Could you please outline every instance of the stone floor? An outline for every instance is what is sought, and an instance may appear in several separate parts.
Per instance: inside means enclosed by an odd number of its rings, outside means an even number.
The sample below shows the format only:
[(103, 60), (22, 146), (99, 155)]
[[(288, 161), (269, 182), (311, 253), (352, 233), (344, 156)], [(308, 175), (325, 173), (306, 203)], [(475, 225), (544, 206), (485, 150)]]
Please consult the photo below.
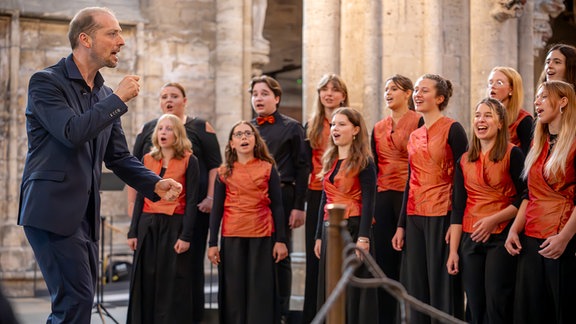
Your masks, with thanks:
[[(126, 323), (126, 317), (128, 298), (128, 282), (117, 282), (105, 286), (104, 293), (100, 304), (96, 298), (95, 301), (96, 304), (103, 306), (104, 308), (94, 307), (91, 323)], [(38, 291), (37, 297), (15, 298), (10, 298), (13, 309), (21, 324), (32, 324), (45, 323), (47, 317), (50, 312), (50, 300), (46, 291)], [(218, 323), (217, 310), (217, 287), (206, 286), (205, 290), (206, 294), (206, 311), (204, 324)], [(292, 310), (291, 315), (292, 319), (289, 323), (299, 323), (299, 319), (301, 314), (302, 297), (294, 296), (291, 302), (291, 306)]]

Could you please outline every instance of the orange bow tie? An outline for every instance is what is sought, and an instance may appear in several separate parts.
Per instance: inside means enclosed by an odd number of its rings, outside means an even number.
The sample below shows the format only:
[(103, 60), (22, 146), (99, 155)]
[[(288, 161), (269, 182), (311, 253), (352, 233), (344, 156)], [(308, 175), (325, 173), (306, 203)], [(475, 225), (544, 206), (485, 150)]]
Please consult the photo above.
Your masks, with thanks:
[(267, 122), (274, 125), (275, 119), (273, 115), (267, 115), (269, 116), (257, 117), (256, 120), (258, 125), (261, 125)]

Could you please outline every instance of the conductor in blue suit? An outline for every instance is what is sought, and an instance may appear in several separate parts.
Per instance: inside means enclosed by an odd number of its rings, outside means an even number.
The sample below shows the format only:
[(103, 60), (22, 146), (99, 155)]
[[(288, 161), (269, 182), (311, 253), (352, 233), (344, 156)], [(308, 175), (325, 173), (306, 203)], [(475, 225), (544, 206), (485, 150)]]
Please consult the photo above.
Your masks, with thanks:
[(98, 242), (100, 223), (100, 182), (103, 163), (127, 184), (141, 192), (148, 198), (154, 200), (164, 199), (173, 200), (180, 194), (183, 186), (171, 179), (163, 179), (146, 168), (130, 154), (122, 127), (120, 117), (128, 111), (127, 102), (139, 94), (139, 76), (125, 76), (114, 91), (105, 85), (99, 70), (104, 67), (116, 68), (120, 49), (125, 45), (120, 25), (112, 12), (107, 8), (92, 7), (80, 10), (70, 22), (68, 34), (73, 53), (50, 67), (36, 73), (30, 78), (26, 114), (28, 147), (20, 194), (19, 224), (24, 226), (24, 231), (33, 250), (51, 296), (52, 310), (46, 323), (90, 323), (98, 266)]

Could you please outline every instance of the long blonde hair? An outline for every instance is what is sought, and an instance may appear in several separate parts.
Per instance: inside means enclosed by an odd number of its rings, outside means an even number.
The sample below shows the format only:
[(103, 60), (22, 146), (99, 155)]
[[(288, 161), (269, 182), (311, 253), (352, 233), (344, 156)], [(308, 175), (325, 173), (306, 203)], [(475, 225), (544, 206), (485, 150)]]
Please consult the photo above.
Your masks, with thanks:
[[(344, 171), (348, 173), (359, 171), (366, 167), (372, 157), (368, 134), (365, 122), (361, 114), (355, 108), (343, 107), (338, 109), (331, 115), (334, 116), (340, 114), (345, 115), (353, 125), (359, 127), (359, 131), (355, 138), (352, 142)], [(338, 158), (338, 149), (333, 140), (332, 136), (330, 136), (327, 149), (322, 158), (322, 169), (318, 176), (319, 178), (323, 178), (331, 169), (334, 163)]]
[(173, 144), (174, 154), (174, 158), (181, 159), (185, 156), (186, 152), (192, 153), (192, 142), (188, 139), (186, 131), (181, 119), (173, 114), (163, 114), (158, 120), (152, 135), (152, 147), (150, 153), (153, 158), (160, 161), (163, 157), (162, 151), (159, 144), (157, 135), (160, 122), (166, 119), (170, 120), (172, 124), (175, 137), (175, 143)]
[(307, 136), (310, 142), (310, 146), (314, 149), (319, 149), (322, 141), (321, 137), (323, 128), (324, 119), (331, 117), (325, 115), (325, 108), (321, 101), (320, 95), (320, 91), (330, 83), (337, 90), (343, 93), (344, 99), (340, 104), (340, 106), (345, 107), (349, 106), (349, 102), (347, 86), (342, 78), (335, 74), (325, 74), (320, 80), (316, 88), (317, 92), (316, 100), (313, 106), (313, 113), (310, 119), (307, 130)]
[(506, 108), (507, 112), (507, 116), (508, 126), (514, 123), (518, 117), (519, 112), (522, 108), (524, 92), (523, 91), (523, 83), (521, 75), (514, 69), (510, 67), (497, 66), (492, 69), (492, 72), (498, 71), (505, 75), (509, 82), (512, 89), (508, 104)]
[[(550, 153), (550, 156), (544, 167), (544, 176), (549, 177), (561, 176), (565, 175), (567, 157), (576, 137), (576, 96), (572, 85), (563, 81), (548, 81), (542, 83), (538, 88), (537, 92), (543, 89), (548, 91), (548, 97), (552, 106), (558, 105), (558, 101), (563, 98), (567, 98), (567, 104), (561, 113), (561, 125), (557, 140)], [(544, 146), (550, 135), (549, 125), (542, 123), (538, 120), (535, 126), (534, 133), (533, 145), (526, 158), (522, 176), (526, 179), (531, 168), (542, 152)]]

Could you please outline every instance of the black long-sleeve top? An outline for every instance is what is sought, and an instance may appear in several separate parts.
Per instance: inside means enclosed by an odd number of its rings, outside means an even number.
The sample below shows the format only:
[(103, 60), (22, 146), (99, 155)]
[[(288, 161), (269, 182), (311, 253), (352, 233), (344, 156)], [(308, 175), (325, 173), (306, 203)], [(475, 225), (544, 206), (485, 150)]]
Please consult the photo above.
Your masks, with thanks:
[[(456, 164), (455, 174), (454, 176), (453, 203), (451, 217), (451, 224), (462, 224), (465, 209), (467, 200), (467, 192), (465, 188), (463, 173), (460, 163), (460, 158)], [(520, 147), (513, 147), (510, 156), (510, 165), (509, 172), (516, 190), (516, 196), (514, 201), (512, 204), (518, 209), (523, 199), (523, 195), (527, 188), (525, 180), (521, 176), (524, 165), (524, 161), (525, 157)]]
[(260, 134), (265, 141), (269, 150), (275, 161), (280, 177), (280, 181), (285, 184), (294, 184), (295, 188), (293, 205), (291, 209), (304, 210), (308, 181), (309, 171), (309, 167), (307, 159), (308, 155), (306, 149), (304, 127), (297, 121), (276, 111), (272, 114), (276, 120), (273, 124), (267, 123), (260, 125), (257, 124), (256, 119), (252, 119), (252, 123), (257, 128)]
[[(454, 161), (458, 161), (462, 155), (462, 154), (466, 152), (468, 144), (466, 132), (460, 123), (454, 122), (451, 126), (449, 132), (447, 141), (452, 151)], [(403, 198), (402, 207), (398, 222), (398, 227), (405, 228), (406, 224), (406, 219), (407, 215), (406, 213), (409, 191), (410, 189), (409, 182), (410, 184), (411, 170), (409, 165), (408, 172), (408, 178), (405, 189)], [(446, 197), (446, 199), (452, 199), (452, 197)]]
[[(350, 217), (361, 216), (358, 237), (369, 237), (371, 224), (374, 216), (375, 208), (376, 180), (376, 167), (373, 160), (370, 158), (368, 165), (358, 173), (358, 177), (360, 182), (361, 190), (362, 208), (361, 215), (352, 215)], [(317, 229), (315, 237), (317, 239), (322, 239), (322, 231), (324, 219), (324, 209), (327, 198), (324, 189), (322, 192), (319, 210)], [(343, 160), (338, 160), (335, 169), (328, 180), (332, 183), (334, 182), (334, 178), (338, 173)]]
[[(271, 208), (275, 229), (275, 241), (278, 242), (286, 243), (287, 241), (285, 222), (285, 217), (282, 202), (282, 194), (279, 174), (276, 168), (272, 166), (268, 187), (268, 195), (270, 199), (270, 210)], [(219, 175), (215, 181), (213, 206), (210, 215), (210, 226), (209, 247), (213, 247), (218, 245), (218, 235), (224, 212), (224, 204), (226, 197), (226, 185), (221, 181)]]
[(532, 116), (528, 116), (521, 120), (516, 129), (517, 136), (520, 140), (520, 147), (525, 156), (528, 154), (533, 136), (533, 125), (534, 125)]

